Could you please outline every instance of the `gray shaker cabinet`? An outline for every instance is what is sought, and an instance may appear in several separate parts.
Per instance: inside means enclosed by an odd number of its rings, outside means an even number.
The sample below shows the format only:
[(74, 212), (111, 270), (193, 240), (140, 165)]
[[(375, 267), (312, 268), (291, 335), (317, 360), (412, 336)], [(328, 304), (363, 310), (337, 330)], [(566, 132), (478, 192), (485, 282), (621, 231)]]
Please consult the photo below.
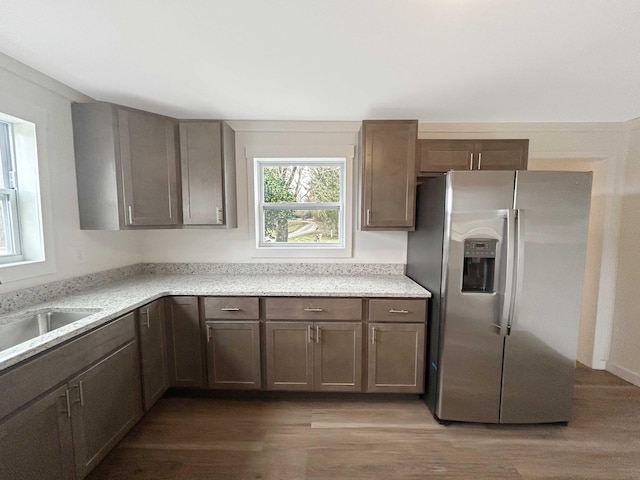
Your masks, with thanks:
[(176, 121), (170, 118), (103, 102), (77, 103), (72, 105), (76, 170), (81, 229), (96, 230), (114, 230), (141, 227), (164, 227), (177, 226), (181, 223), (178, 196), (178, 164), (176, 134), (177, 126)]
[(198, 297), (190, 296), (177, 296), (165, 299), (166, 305), (167, 351), (169, 386), (177, 388), (203, 388), (204, 382), (203, 347), (199, 314)]
[(179, 126), (183, 221), (183, 225), (196, 225), (219, 226), (223, 228), (237, 228), (235, 157), (235, 133), (227, 123), (220, 121), (180, 121)]
[(139, 336), (142, 377), (143, 404), (145, 411), (149, 410), (168, 388), (167, 359), (164, 307), (164, 300), (160, 299), (138, 309)]

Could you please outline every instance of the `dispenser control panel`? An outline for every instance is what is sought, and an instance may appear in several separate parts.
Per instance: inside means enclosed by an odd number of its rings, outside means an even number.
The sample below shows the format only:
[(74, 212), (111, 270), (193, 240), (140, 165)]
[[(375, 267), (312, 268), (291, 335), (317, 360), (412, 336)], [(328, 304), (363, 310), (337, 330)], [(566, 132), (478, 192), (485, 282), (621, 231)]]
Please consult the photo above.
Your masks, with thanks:
[(464, 243), (464, 256), (468, 258), (496, 258), (496, 251), (497, 239), (466, 239)]

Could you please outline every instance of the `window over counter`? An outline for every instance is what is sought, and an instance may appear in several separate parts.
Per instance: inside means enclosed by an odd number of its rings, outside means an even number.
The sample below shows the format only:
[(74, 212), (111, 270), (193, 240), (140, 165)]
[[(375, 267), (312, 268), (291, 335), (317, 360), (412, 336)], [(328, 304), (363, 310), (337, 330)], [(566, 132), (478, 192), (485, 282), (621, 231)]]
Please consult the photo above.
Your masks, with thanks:
[(352, 207), (352, 156), (277, 156), (257, 155), (252, 158), (255, 214), (255, 239), (257, 256), (288, 257), (342, 257), (351, 255)]
[(45, 260), (37, 148), (36, 143), (36, 125), (30, 122), (0, 113), (0, 267), (9, 267), (30, 262), (40, 262)]

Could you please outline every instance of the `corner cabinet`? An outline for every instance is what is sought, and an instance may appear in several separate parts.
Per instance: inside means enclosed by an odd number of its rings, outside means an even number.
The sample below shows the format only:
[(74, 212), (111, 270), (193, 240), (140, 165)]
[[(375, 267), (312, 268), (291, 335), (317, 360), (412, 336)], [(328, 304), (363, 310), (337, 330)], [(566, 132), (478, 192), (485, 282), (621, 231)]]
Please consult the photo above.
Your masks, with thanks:
[(72, 110), (80, 224), (81, 229), (96, 230), (115, 230), (142, 227), (171, 227), (181, 224), (178, 197), (178, 164), (176, 134), (177, 124), (170, 118), (103, 102), (72, 104)]
[(420, 139), (418, 143), (418, 152), (419, 174), (424, 176), (435, 175), (452, 170), (527, 170), (529, 141), (525, 139), (503, 140), (460, 140)]
[(235, 133), (227, 123), (220, 121), (180, 121), (179, 126), (183, 221), (184, 226), (196, 225), (219, 226), (223, 228), (237, 228), (235, 157)]
[(361, 201), (360, 230), (413, 230), (415, 219), (416, 161), (416, 149), (418, 120), (385, 120), (383, 121), (364, 121), (360, 132), (361, 178)]
[(166, 336), (164, 310), (164, 299), (159, 299), (138, 309), (139, 337), (142, 380), (143, 403), (145, 411), (149, 410), (168, 388)]

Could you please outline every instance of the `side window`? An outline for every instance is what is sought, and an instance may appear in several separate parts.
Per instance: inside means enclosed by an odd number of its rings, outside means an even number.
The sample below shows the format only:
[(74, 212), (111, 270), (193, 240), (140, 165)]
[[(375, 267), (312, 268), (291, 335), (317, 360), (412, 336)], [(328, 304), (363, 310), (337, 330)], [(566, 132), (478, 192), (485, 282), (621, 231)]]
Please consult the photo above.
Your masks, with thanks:
[(5, 122), (0, 122), (0, 245), (0, 263), (11, 263), (23, 260), (19, 213), (19, 193), (17, 187), (15, 155), (13, 145), (12, 124)]

